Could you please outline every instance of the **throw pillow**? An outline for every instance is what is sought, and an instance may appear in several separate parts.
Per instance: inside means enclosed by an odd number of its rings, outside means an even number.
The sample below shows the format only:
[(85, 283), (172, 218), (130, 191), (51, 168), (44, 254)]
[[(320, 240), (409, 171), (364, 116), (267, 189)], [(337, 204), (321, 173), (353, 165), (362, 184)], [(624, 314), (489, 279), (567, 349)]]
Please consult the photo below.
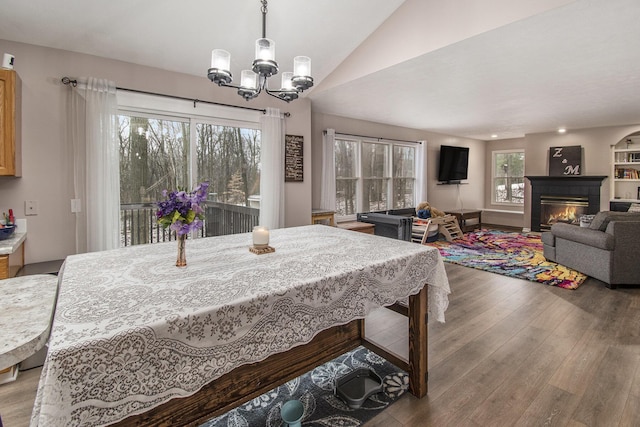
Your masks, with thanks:
[[(590, 229), (593, 229), (602, 231), (606, 230), (606, 226), (608, 225), (608, 211), (601, 211), (596, 214), (591, 222), (589, 226)], [(604, 227), (602, 227), (603, 225), (604, 223)]]
[(592, 222), (589, 228), (598, 230), (605, 231), (610, 221), (636, 221), (640, 220), (640, 213), (635, 213), (612, 211), (602, 211), (597, 213)]

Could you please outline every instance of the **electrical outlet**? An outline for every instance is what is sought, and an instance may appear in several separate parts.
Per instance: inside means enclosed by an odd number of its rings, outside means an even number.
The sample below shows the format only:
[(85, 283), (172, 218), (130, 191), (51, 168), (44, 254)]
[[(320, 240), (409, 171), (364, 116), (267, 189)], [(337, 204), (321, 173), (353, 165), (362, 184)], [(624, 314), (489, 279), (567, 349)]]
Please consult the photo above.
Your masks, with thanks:
[(38, 215), (38, 201), (32, 200), (29, 200), (25, 201), (25, 215), (29, 216), (34, 215)]
[(80, 199), (71, 199), (71, 211), (72, 213), (76, 213), (81, 212), (81, 206)]

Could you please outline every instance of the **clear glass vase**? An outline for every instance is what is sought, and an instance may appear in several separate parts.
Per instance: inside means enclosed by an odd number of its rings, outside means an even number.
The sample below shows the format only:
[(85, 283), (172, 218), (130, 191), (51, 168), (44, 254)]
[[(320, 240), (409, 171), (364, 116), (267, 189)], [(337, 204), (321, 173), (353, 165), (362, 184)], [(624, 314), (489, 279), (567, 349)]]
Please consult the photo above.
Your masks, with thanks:
[(178, 267), (183, 267), (187, 265), (186, 258), (186, 245), (187, 233), (182, 235), (177, 235), (178, 251), (176, 265)]

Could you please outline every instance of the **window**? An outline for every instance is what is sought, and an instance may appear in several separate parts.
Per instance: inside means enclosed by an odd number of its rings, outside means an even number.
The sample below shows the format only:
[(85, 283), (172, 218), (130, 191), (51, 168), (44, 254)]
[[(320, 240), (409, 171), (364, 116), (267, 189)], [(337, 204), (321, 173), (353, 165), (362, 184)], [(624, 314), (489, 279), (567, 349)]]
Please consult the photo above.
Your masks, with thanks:
[(362, 162), (363, 206), (365, 212), (372, 211), (376, 211), (389, 209), (388, 199), (388, 189), (389, 175), (388, 168), (389, 146), (384, 144), (363, 142), (361, 145), (362, 157)]
[(203, 114), (216, 114), (199, 106), (199, 115), (194, 115), (192, 105), (187, 109), (176, 108), (176, 100), (168, 107), (174, 110), (158, 111), (158, 104), (149, 109), (149, 100), (144, 100), (133, 106), (121, 106), (119, 118), (121, 226), (121, 245), (126, 246), (174, 239), (173, 234), (157, 225), (155, 215), (157, 201), (163, 198), (162, 190), (186, 189), (190, 191), (197, 182), (210, 181), (209, 194), (205, 210), (205, 225), (198, 235), (208, 236), (246, 232), (258, 223), (260, 198), (260, 133), (257, 115), (255, 122), (230, 120), (226, 117), (211, 117)]
[(393, 148), (393, 189), (394, 201), (393, 208), (398, 209), (416, 206), (415, 201), (416, 151), (414, 147), (395, 145)]
[(345, 219), (355, 218), (356, 212), (363, 212), (395, 209), (415, 206), (415, 146), (408, 144), (352, 139), (336, 136), (335, 143), (336, 201), (336, 215)]
[(358, 204), (356, 195), (358, 180), (357, 153), (358, 155), (357, 144), (355, 141), (341, 140), (336, 139), (335, 144), (336, 196), (336, 208), (338, 216), (355, 216)]
[(523, 150), (502, 150), (492, 152), (492, 202), (498, 204), (505, 204), (524, 205), (524, 162), (525, 156)]
[(259, 204), (260, 184), (260, 131), (256, 129), (248, 129), (210, 124), (198, 123), (196, 127), (197, 151), (197, 168), (198, 172), (196, 182), (209, 181), (210, 200), (238, 206), (249, 206), (253, 203), (257, 208)]

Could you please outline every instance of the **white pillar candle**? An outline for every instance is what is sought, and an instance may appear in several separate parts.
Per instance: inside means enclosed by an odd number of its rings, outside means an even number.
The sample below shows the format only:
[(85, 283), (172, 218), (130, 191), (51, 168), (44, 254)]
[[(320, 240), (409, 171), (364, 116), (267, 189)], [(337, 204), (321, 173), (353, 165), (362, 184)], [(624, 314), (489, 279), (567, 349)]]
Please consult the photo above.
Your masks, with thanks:
[(269, 243), (269, 231), (266, 227), (262, 226), (255, 226), (252, 233), (253, 239), (253, 246), (267, 246)]

